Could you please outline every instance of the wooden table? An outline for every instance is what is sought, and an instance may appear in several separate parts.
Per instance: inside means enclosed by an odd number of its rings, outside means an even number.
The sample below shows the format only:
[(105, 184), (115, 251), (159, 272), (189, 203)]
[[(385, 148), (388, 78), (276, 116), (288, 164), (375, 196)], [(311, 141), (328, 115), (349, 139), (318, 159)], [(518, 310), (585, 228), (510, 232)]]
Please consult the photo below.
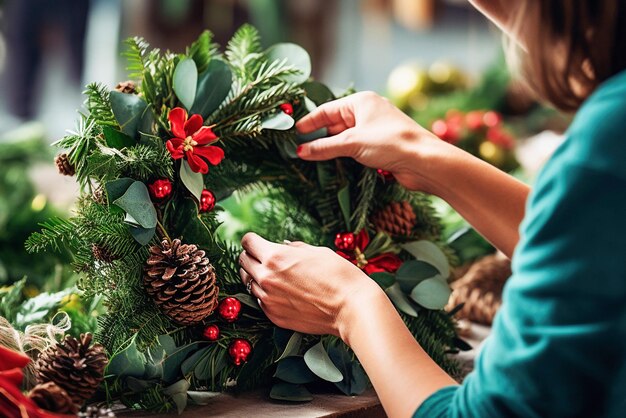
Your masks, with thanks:
[[(235, 418), (247, 417), (262, 418), (266, 417), (291, 418), (308, 418), (331, 417), (354, 418), (381, 418), (386, 416), (374, 391), (370, 389), (361, 395), (351, 397), (340, 394), (314, 394), (313, 401), (305, 403), (287, 403), (271, 401), (267, 396), (265, 391), (256, 391), (243, 393), (236, 397), (229, 394), (221, 394), (214, 398), (207, 406), (189, 406), (180, 417), (185, 418), (199, 418), (212, 417)], [(152, 418), (177, 417), (175, 412), (169, 414), (157, 415), (141, 411), (134, 412), (117, 412), (118, 417), (139, 418)]]

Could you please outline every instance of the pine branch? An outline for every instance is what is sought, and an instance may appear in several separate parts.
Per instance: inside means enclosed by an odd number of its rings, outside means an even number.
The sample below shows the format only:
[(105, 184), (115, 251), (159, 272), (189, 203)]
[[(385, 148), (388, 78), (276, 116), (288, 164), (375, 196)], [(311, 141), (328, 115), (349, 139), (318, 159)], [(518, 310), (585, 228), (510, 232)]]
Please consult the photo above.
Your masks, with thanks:
[(144, 72), (147, 68), (146, 56), (150, 47), (149, 43), (145, 41), (142, 37), (134, 37), (126, 40), (125, 42), (128, 47), (126, 51), (122, 53), (122, 56), (126, 58), (127, 62), (127, 70), (131, 79), (141, 79)]
[(194, 60), (196, 64), (199, 73), (204, 72), (212, 58), (219, 55), (218, 45), (212, 42), (213, 38), (213, 34), (206, 30), (199, 36), (199, 38), (188, 47), (186, 55)]
[(368, 168), (364, 168), (361, 174), (361, 178), (358, 183), (359, 193), (357, 200), (356, 207), (353, 211), (351, 221), (354, 231), (359, 231), (367, 226), (369, 214), (375, 197), (376, 197), (376, 188), (378, 180), (376, 170)]
[(258, 31), (250, 25), (244, 23), (237, 31), (228, 43), (226, 48), (225, 55), (233, 70), (236, 77), (244, 82), (252, 79), (253, 75), (252, 69), (256, 67), (257, 63), (263, 56), (261, 52), (261, 43)]
[(91, 117), (96, 120), (99, 125), (104, 125), (117, 127), (118, 124), (111, 109), (110, 97), (110, 93), (107, 87), (99, 83), (91, 83), (87, 85), (86, 90), (82, 93), (86, 96), (85, 103)]

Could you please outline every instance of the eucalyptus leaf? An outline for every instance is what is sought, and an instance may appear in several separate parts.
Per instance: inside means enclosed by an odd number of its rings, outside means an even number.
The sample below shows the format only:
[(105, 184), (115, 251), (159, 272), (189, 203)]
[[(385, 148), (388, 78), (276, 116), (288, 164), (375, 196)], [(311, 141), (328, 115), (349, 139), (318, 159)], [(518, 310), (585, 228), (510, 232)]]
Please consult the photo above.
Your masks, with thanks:
[(112, 375), (119, 378), (122, 377), (132, 376), (137, 378), (141, 378), (144, 376), (146, 360), (145, 356), (138, 351), (135, 339), (134, 337), (129, 345), (123, 350), (113, 356), (110, 360), (106, 370), (106, 375)]
[(403, 244), (402, 248), (414, 256), (418, 260), (424, 261), (434, 266), (444, 278), (448, 278), (450, 274), (450, 269), (449, 262), (446, 256), (438, 246), (432, 242), (423, 240)]
[(198, 349), (198, 345), (202, 342), (196, 341), (180, 347), (177, 347), (176, 351), (166, 357), (163, 361), (163, 380), (166, 382), (173, 382), (181, 373), (181, 366), (184, 360)]
[(157, 337), (159, 344), (163, 349), (167, 355), (171, 355), (172, 354), (176, 351), (177, 347), (175, 342), (172, 336), (167, 334), (163, 334)]
[(113, 204), (125, 210), (130, 215), (144, 228), (154, 228), (157, 223), (157, 216), (156, 211), (152, 202), (147, 188), (145, 184), (139, 181), (134, 181), (122, 196), (114, 201)]
[(369, 381), (362, 367), (346, 349), (343, 345), (333, 345), (329, 347), (328, 352), (330, 358), (344, 376), (343, 380), (335, 383), (335, 386), (347, 396), (353, 396), (362, 394), (367, 389), (368, 381)]
[(417, 284), (426, 279), (439, 275), (439, 271), (433, 266), (427, 262), (416, 260), (410, 260), (403, 263), (397, 271), (396, 274), (396, 279), (403, 291), (408, 294)]
[(148, 245), (154, 236), (156, 231), (156, 227), (150, 228), (144, 228), (140, 226), (129, 226), (129, 230), (134, 239), (142, 246)]
[(273, 45), (265, 52), (269, 62), (280, 61), (286, 60), (287, 65), (291, 65), (299, 71), (297, 74), (289, 75), (284, 77), (285, 80), (296, 84), (304, 83), (310, 77), (311, 71), (311, 61), (309, 55), (305, 49), (298, 45), (291, 43), (281, 43)]
[(451, 291), (449, 287), (440, 275), (439, 277), (427, 279), (421, 282), (412, 290), (410, 295), (413, 300), (420, 305), (428, 309), (434, 310), (443, 309), (448, 302)]
[(210, 403), (214, 398), (220, 396), (221, 394), (220, 392), (200, 391), (187, 391), (187, 394), (194, 403), (198, 405), (206, 405)]
[(297, 139), (299, 144), (301, 144), (313, 141), (318, 139), (323, 138), (328, 136), (328, 131), (326, 127), (323, 127), (307, 134), (297, 134)]
[(299, 402), (307, 402), (313, 400), (313, 397), (309, 391), (304, 387), (302, 385), (292, 384), (284, 382), (279, 382), (274, 384), (270, 392), (270, 398), (276, 400), (282, 401)]
[(232, 296), (242, 303), (252, 308), (260, 311), (261, 309), (256, 299), (257, 298), (252, 297), (251, 295), (242, 293), (239, 293)]
[(409, 300), (405, 294), (400, 287), (399, 283), (396, 283), (384, 290), (388, 296), (397, 309), (406, 314), (413, 317), (417, 317), (418, 313), (416, 309), (412, 306)]
[(382, 289), (386, 289), (396, 283), (396, 279), (394, 275), (390, 273), (386, 272), (376, 272), (369, 275)]
[(113, 202), (119, 198), (127, 191), (131, 184), (133, 184), (135, 180), (128, 178), (121, 178), (106, 183), (105, 188), (107, 193), (108, 201)]
[(186, 407), (187, 403), (187, 392), (191, 384), (185, 379), (181, 379), (175, 383), (163, 389), (163, 393), (171, 397), (172, 401), (174, 402), (177, 407), (178, 414), (182, 413)]
[(343, 380), (343, 376), (331, 360), (326, 351), (321, 341), (309, 349), (304, 355), (304, 360), (306, 364), (313, 373), (322, 379), (331, 382), (338, 382)]
[(198, 73), (195, 61), (190, 58), (186, 58), (177, 63), (173, 76), (173, 89), (176, 95), (186, 109), (191, 109), (195, 100), (198, 78)]
[(113, 148), (120, 149), (130, 147), (137, 144), (137, 141), (126, 134), (122, 132), (112, 128), (109, 126), (103, 126), (102, 130), (107, 146)]
[(232, 81), (232, 74), (230, 68), (224, 61), (217, 59), (212, 59), (209, 63), (205, 71), (199, 74), (195, 102), (191, 109), (191, 113), (196, 113), (202, 115), (204, 120), (215, 111), (226, 98), (231, 89)]
[(111, 107), (116, 120), (120, 126), (121, 131), (132, 138), (136, 138), (139, 126), (146, 110), (148, 106), (147, 104), (140, 96), (132, 94), (127, 94), (111, 90), (110, 95)]
[(289, 115), (281, 111), (276, 113), (268, 116), (262, 120), (261, 125), (261, 129), (280, 130), (282, 131), (291, 129), (295, 125), (295, 120)]
[(147, 380), (142, 379), (138, 379), (132, 376), (128, 376), (125, 380), (125, 385), (134, 393), (140, 393), (148, 389), (149, 387), (154, 385), (154, 383)]
[(302, 341), (303, 335), (298, 332), (293, 332), (292, 336), (289, 339), (284, 350), (280, 356), (276, 361), (276, 363), (287, 357), (291, 356), (295, 356), (298, 354)]
[(186, 377), (191, 374), (205, 356), (209, 355), (212, 348), (213, 347), (209, 346), (198, 350), (183, 361), (181, 365), (181, 370), (182, 374)]
[(201, 173), (194, 172), (191, 168), (186, 160), (183, 160), (180, 167), (180, 177), (182, 182), (191, 194), (200, 202), (201, 194), (204, 188), (203, 177)]
[(293, 356), (291, 357), (286, 357), (278, 363), (274, 376), (286, 382), (296, 384), (303, 384), (310, 383), (316, 380), (316, 376), (305, 363), (303, 357), (297, 356)]
[(351, 229), (350, 224), (351, 214), (350, 197), (350, 193), (349, 184), (348, 184), (339, 190), (337, 196), (340, 209), (344, 218), (345, 223), (346, 227), (346, 231)]
[(335, 96), (331, 90), (325, 85), (317, 81), (308, 81), (303, 84), (303, 88), (305, 89), (306, 95), (305, 97), (312, 101), (318, 106), (327, 102), (334, 100)]
[(296, 152), (297, 146), (292, 140), (278, 139), (275, 143), (282, 158), (285, 159), (295, 159), (299, 158)]

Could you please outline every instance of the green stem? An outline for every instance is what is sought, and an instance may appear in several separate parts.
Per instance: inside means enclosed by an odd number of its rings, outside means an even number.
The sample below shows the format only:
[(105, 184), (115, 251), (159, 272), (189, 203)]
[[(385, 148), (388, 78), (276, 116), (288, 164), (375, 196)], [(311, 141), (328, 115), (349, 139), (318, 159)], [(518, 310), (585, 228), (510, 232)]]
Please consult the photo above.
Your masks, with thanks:
[(157, 221), (157, 225), (164, 237), (170, 242), (172, 241), (170, 237), (162, 224), (158, 219)]

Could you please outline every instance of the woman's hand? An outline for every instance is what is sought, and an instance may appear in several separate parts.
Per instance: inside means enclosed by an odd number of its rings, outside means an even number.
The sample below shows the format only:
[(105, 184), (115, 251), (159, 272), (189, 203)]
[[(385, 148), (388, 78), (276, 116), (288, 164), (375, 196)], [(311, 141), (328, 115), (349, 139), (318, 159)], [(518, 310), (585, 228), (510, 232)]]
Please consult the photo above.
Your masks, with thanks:
[(298, 149), (298, 154), (301, 159), (316, 161), (342, 157), (350, 157), (369, 167), (390, 171), (400, 183), (408, 189), (425, 191), (436, 194), (429, 175), (432, 156), (436, 154), (444, 155), (452, 146), (438, 139), (435, 135), (423, 128), (384, 98), (372, 92), (361, 92), (322, 105), (298, 122), (297, 129), (303, 133), (309, 133), (321, 128), (326, 127), (332, 136), (301, 145)]
[(345, 325), (353, 307), (367, 306), (366, 298), (386, 297), (378, 285), (353, 264), (338, 255), (328, 248), (311, 246), (300, 242), (295, 242), (285, 245), (270, 242), (253, 233), (247, 233), (242, 240), (243, 251), (239, 259), (241, 267), (240, 274), (244, 285), (251, 283), (251, 292), (260, 302), (261, 307), (271, 321), (280, 327), (311, 334), (330, 334), (347, 339)]

